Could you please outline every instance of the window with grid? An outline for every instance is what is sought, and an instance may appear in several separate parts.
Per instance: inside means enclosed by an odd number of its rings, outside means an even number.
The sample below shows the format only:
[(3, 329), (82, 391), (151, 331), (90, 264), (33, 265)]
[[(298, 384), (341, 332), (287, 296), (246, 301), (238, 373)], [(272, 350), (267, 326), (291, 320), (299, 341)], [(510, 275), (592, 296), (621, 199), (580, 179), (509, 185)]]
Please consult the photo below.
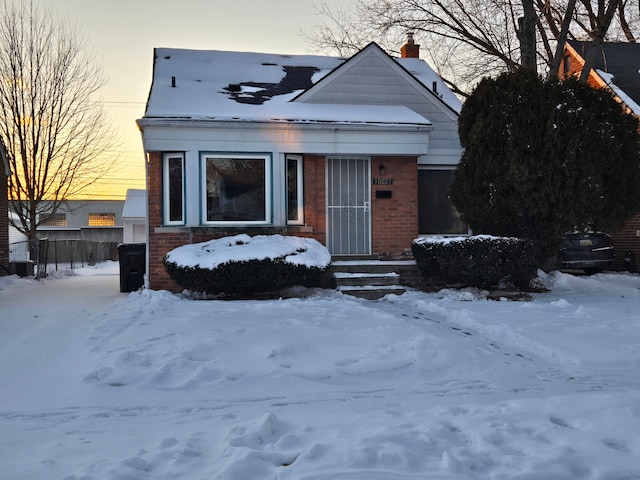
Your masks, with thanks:
[(89, 213), (88, 224), (90, 226), (115, 226), (116, 224), (115, 217), (115, 213)]
[(66, 213), (55, 213), (40, 222), (39, 226), (46, 227), (66, 227), (67, 225)]

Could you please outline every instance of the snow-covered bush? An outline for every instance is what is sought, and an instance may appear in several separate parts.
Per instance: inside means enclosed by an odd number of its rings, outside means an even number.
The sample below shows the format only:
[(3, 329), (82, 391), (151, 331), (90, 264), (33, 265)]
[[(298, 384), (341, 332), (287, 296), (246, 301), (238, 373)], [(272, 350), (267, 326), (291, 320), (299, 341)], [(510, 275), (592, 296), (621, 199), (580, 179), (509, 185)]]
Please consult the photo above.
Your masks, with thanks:
[(469, 237), (426, 237), (413, 240), (412, 252), (423, 278), (438, 277), (442, 278), (448, 283), (460, 283), (464, 285), (488, 289), (506, 285), (512, 285), (519, 288), (527, 288), (537, 273), (539, 248), (534, 242), (508, 237), (495, 237), (487, 235), (480, 235)]
[(171, 278), (179, 285), (188, 290), (216, 294), (239, 295), (270, 291), (275, 291), (297, 285), (311, 287), (320, 285), (323, 277), (330, 267), (331, 257), (327, 249), (314, 239), (277, 235), (251, 237), (245, 234), (221, 238), (202, 243), (185, 245), (172, 250), (165, 256), (164, 265)]

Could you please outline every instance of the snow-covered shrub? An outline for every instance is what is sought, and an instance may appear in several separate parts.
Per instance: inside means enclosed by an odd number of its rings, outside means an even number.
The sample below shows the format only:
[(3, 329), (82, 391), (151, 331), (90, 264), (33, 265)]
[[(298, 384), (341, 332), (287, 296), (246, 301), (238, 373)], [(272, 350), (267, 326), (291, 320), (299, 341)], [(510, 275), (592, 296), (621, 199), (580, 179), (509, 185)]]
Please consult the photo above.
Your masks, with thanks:
[(297, 285), (310, 287), (319, 286), (330, 265), (331, 257), (327, 249), (314, 239), (277, 235), (251, 237), (245, 234), (231, 237), (226, 237), (202, 243), (181, 246), (171, 251), (165, 256), (164, 265), (171, 278), (179, 285), (188, 290), (218, 294), (222, 293), (230, 295), (275, 291)]
[(414, 240), (412, 247), (413, 255), (423, 277), (441, 277), (448, 283), (459, 283), (464, 285), (488, 289), (506, 285), (512, 285), (519, 288), (528, 287), (531, 281), (537, 274), (539, 251), (538, 245), (533, 242), (511, 237), (496, 237), (484, 235), (479, 236), (446, 238), (440, 237), (425, 237)]

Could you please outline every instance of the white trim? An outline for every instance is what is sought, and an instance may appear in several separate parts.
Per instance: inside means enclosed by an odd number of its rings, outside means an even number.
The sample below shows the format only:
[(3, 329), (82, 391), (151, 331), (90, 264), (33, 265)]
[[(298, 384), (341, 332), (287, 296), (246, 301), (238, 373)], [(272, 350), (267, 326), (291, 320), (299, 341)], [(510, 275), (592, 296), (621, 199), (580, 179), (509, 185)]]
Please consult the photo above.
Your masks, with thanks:
[[(201, 152), (200, 157), (200, 186), (201, 194), (200, 198), (201, 218), (201, 224), (205, 226), (229, 226), (270, 225), (272, 222), (273, 200), (272, 183), (272, 156), (268, 153), (243, 153), (207, 152)], [(265, 211), (263, 220), (249, 221), (211, 221), (207, 220), (207, 188), (206, 161), (209, 159), (239, 159), (264, 160), (264, 169)]]
[(290, 125), (274, 123), (232, 122), (208, 122), (184, 120), (164, 123), (155, 123), (145, 128), (145, 147), (151, 151), (175, 151), (189, 145), (189, 150), (203, 152), (300, 152), (302, 145), (305, 154), (329, 155), (392, 155), (415, 156), (426, 155), (429, 151), (430, 127), (406, 127), (402, 129), (378, 128), (371, 125), (361, 125), (357, 128), (332, 124), (316, 125)]
[[(185, 225), (185, 157), (184, 152), (163, 153), (163, 187), (162, 191), (163, 201), (163, 225), (172, 226), (181, 225)], [(182, 180), (181, 193), (181, 220), (170, 220), (170, 199), (169, 188), (170, 184), (169, 169), (169, 160), (173, 159), (179, 159), (181, 162)]]

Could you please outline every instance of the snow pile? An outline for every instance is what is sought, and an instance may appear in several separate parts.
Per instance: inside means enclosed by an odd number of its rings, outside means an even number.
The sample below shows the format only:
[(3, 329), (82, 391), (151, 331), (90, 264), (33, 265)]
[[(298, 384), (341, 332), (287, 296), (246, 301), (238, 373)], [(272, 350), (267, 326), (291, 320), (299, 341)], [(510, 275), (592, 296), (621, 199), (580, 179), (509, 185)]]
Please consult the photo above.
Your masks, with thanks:
[[(502, 241), (511, 237), (500, 237), (484, 234), (479, 235), (469, 236), (429, 236), (416, 238), (413, 243), (420, 244), (427, 244), (431, 243), (436, 244), (447, 244), (461, 242), (467, 242), (471, 240), (481, 240), (479, 241), (488, 240), (486, 241), (501, 239)], [(512, 238), (515, 240), (519, 240), (520, 239)]]
[(332, 290), (317, 290), (314, 297), (259, 301), (195, 301), (163, 291), (119, 293), (117, 264), (101, 269), (83, 269), (68, 277), (39, 281), (0, 277), (0, 385), (0, 460), (5, 478), (70, 480), (155, 479), (405, 480), (412, 479), (619, 479), (640, 477), (640, 348), (640, 275), (608, 273), (583, 278), (556, 272), (540, 277), (550, 292), (535, 294), (530, 302), (490, 301), (481, 290), (445, 290), (431, 294), (414, 291), (373, 302), (349, 297)]
[(323, 269), (331, 263), (331, 256), (327, 249), (315, 239), (290, 236), (274, 235), (260, 235), (252, 237), (246, 234), (240, 234), (232, 237), (226, 237), (197, 244), (184, 245), (169, 252), (166, 257), (166, 262), (171, 262), (183, 267), (198, 267), (204, 269), (214, 269), (220, 265), (232, 262), (240, 262), (253, 260), (276, 259), (282, 258), (285, 262), (294, 265), (301, 265)]

